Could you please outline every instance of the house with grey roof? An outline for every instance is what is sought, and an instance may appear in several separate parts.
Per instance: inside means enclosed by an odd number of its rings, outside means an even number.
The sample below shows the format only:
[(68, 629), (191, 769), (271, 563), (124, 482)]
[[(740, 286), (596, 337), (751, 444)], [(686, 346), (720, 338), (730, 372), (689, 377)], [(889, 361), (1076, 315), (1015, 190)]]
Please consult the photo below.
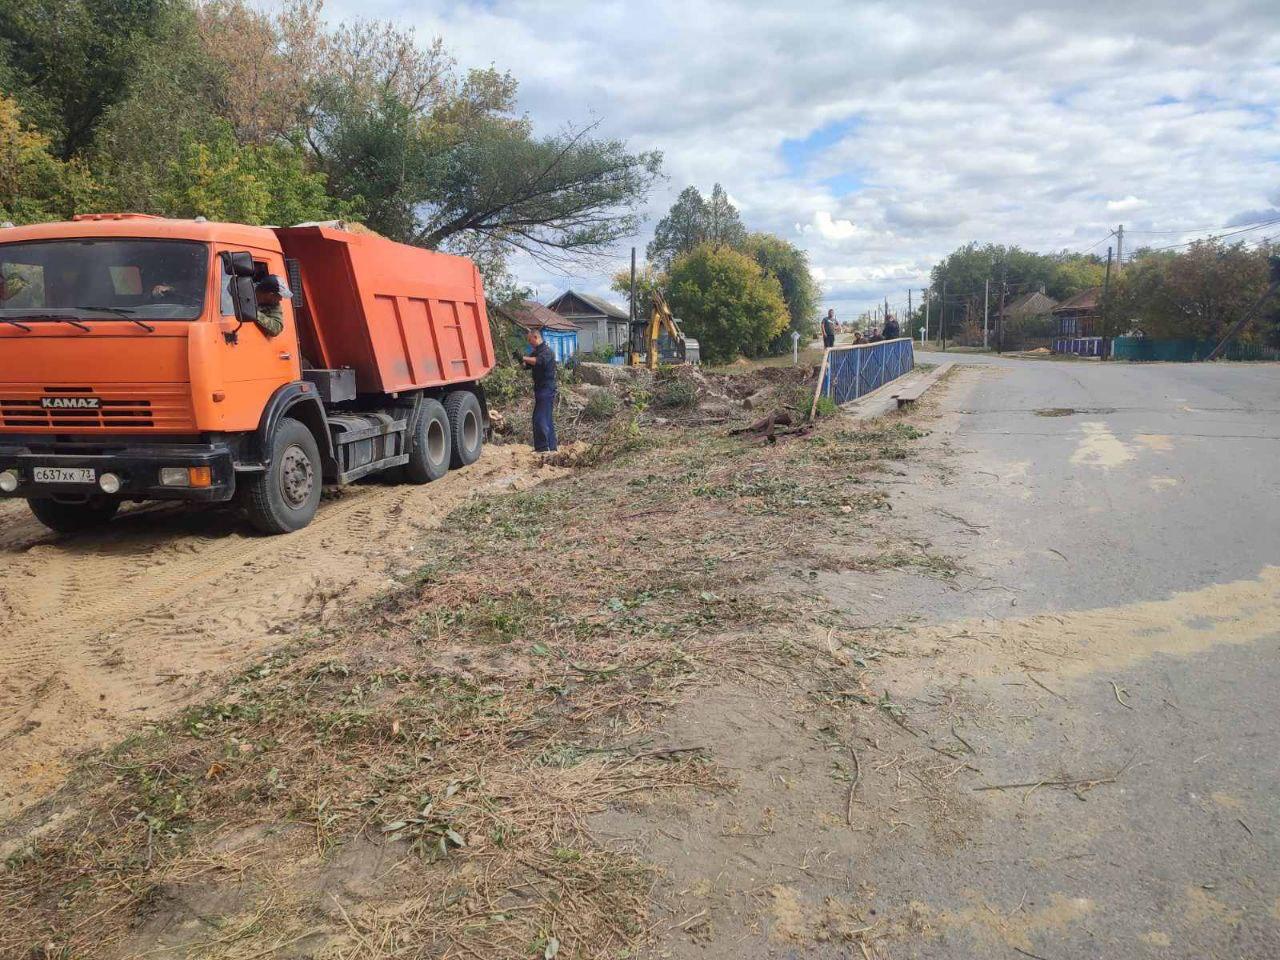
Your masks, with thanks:
[(1008, 324), (1017, 324), (1032, 320), (1050, 317), (1059, 302), (1045, 294), (1044, 289), (1028, 292), (1012, 300), (1005, 305), (1003, 317)]
[(629, 336), (629, 316), (626, 310), (598, 297), (577, 292), (571, 289), (548, 302), (548, 308), (573, 323), (578, 331), (578, 349), (582, 352), (591, 352), (607, 347), (617, 349), (626, 348)]

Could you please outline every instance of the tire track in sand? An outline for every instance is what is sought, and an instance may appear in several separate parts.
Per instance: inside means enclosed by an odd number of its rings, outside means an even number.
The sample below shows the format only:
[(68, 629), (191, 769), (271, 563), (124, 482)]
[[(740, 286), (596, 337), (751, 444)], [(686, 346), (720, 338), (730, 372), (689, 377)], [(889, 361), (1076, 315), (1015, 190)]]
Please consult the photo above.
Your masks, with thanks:
[(364, 484), (327, 493), (316, 520), (305, 530), (283, 537), (259, 537), (234, 510), (151, 505), (125, 512), (103, 531), (60, 539), (35, 522), (21, 501), (0, 501), (0, 736), (9, 762), (0, 767), (0, 818), (30, 804), (59, 781), (69, 752), (98, 744), (140, 720), (159, 716), (198, 696), (217, 672), (237, 665), (274, 644), (299, 618), (323, 615), (326, 605), (370, 595), (388, 583), (388, 571), (409, 555), (409, 547), (456, 506), (472, 496), (528, 487), (563, 471), (541, 466), (526, 446), (489, 446), (478, 463), (423, 487)]

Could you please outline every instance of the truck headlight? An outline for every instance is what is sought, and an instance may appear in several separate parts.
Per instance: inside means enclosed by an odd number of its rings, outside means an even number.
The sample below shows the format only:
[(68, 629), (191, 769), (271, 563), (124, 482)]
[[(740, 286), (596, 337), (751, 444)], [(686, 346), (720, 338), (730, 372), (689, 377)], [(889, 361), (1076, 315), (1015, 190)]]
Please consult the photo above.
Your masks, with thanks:
[(190, 486), (190, 479), (188, 468), (184, 467), (161, 467), (159, 477), (161, 486), (168, 486), (185, 487)]
[(114, 494), (120, 491), (121, 485), (120, 477), (113, 473), (108, 472), (102, 474), (99, 480), (99, 486), (106, 494)]
[(212, 468), (208, 466), (194, 466), (192, 467), (161, 467), (159, 473), (159, 481), (162, 486), (203, 488), (212, 486)]
[(6, 470), (0, 473), (0, 491), (7, 493), (15, 492), (21, 480), (15, 470)]

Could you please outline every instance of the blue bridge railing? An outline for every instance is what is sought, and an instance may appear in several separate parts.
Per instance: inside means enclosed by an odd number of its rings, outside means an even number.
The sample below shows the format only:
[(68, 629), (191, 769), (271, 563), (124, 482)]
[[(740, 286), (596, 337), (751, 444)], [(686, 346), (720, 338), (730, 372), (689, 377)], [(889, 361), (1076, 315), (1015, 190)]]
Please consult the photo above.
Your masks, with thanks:
[(830, 348), (826, 350), (814, 402), (821, 396), (829, 396), (836, 404), (843, 404), (865, 395), (914, 369), (913, 342), (909, 337), (871, 343)]
[(1061, 337), (1054, 340), (1052, 349), (1054, 353), (1067, 354), (1090, 357), (1105, 357), (1108, 353), (1109, 339), (1101, 337)]

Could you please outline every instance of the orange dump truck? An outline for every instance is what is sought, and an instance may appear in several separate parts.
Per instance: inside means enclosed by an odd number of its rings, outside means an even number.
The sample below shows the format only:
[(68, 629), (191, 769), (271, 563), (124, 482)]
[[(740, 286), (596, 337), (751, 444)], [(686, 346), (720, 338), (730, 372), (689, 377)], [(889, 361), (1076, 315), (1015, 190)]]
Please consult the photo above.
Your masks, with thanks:
[[(124, 500), (241, 501), (253, 525), (270, 534), (298, 530), (315, 516), (323, 483), (344, 484), (376, 472), (391, 472), (405, 483), (425, 483), (478, 458), (487, 433), (488, 413), (481, 380), (495, 363), (480, 275), (471, 261), (324, 224), (271, 228), (125, 214), (98, 214), (63, 222), (0, 229), (0, 496), (27, 499), (36, 517), (55, 530), (70, 531), (108, 522)], [(286, 297), (276, 309), (265, 291), (278, 287)]]

